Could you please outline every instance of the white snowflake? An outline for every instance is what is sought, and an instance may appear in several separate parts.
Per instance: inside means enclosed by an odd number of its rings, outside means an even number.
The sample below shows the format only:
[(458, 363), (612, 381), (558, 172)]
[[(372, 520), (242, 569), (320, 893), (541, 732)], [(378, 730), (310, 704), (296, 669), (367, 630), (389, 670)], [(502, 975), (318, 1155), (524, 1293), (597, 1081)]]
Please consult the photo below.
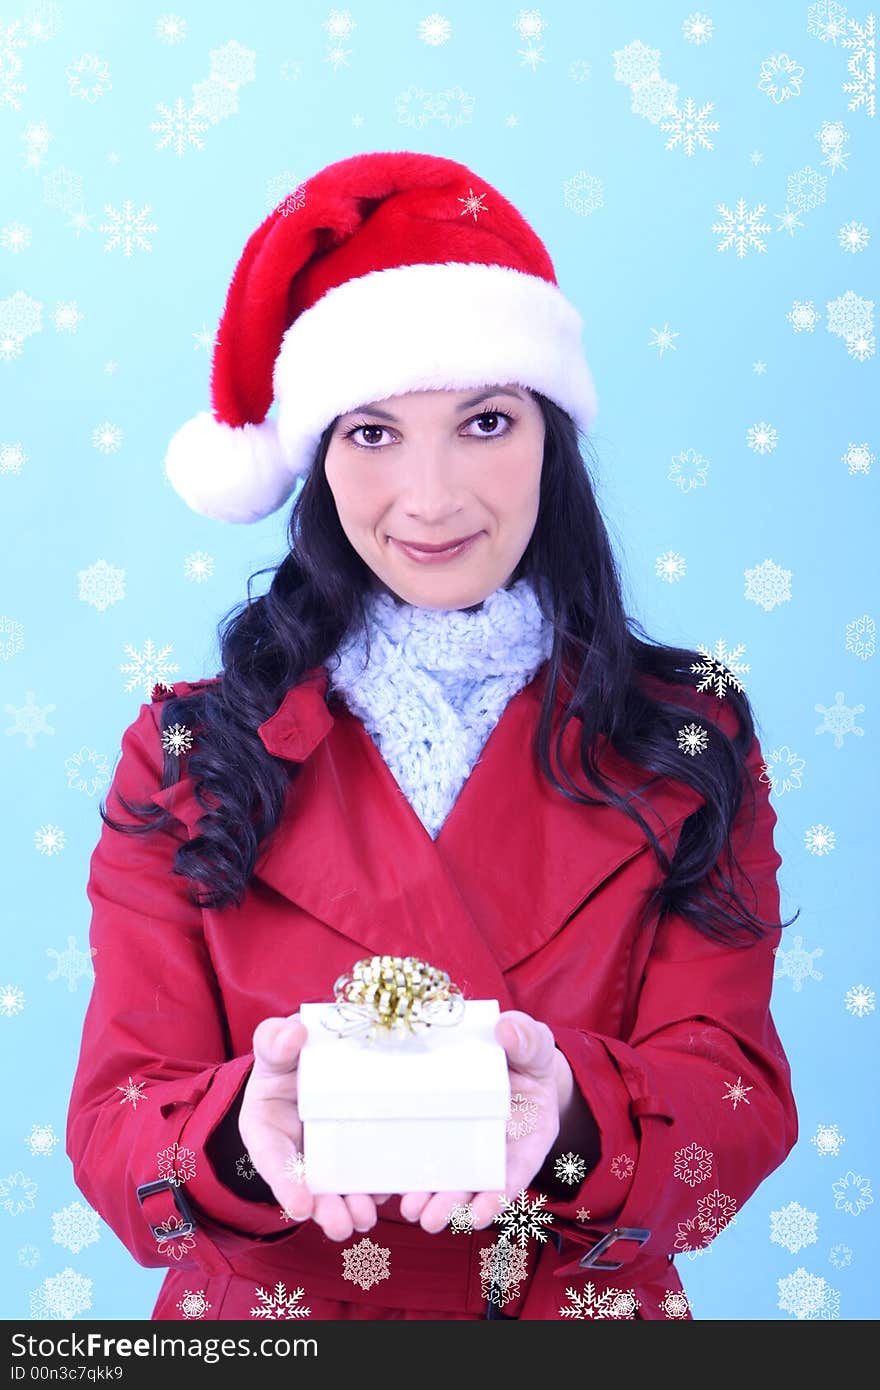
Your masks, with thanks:
[(694, 13), (686, 18), (682, 24), (682, 32), (684, 39), (698, 47), (713, 38), (714, 28), (713, 22), (709, 16), (701, 13)]
[(818, 857), (825, 856), (836, 848), (836, 833), (829, 827), (822, 824), (817, 824), (807, 828), (804, 837), (805, 848), (812, 854)]
[(870, 1185), (870, 1179), (856, 1173), (849, 1169), (846, 1174), (832, 1185), (836, 1208), (857, 1215), (874, 1203)]
[(668, 115), (668, 119), (660, 122), (660, 129), (671, 134), (664, 147), (668, 152), (680, 146), (690, 158), (698, 147), (708, 150), (714, 149), (714, 144), (708, 137), (708, 132), (718, 132), (720, 123), (706, 119), (713, 108), (713, 104), (709, 101), (697, 109), (692, 98), (687, 98), (683, 111), (676, 105)]
[(193, 744), (193, 732), (185, 725), (176, 723), (162, 730), (160, 741), (164, 751), (176, 757), (191, 751)]
[(622, 49), (613, 51), (614, 69), (615, 80), (630, 86), (649, 77), (659, 71), (660, 51), (648, 48), (641, 40), (635, 40)]
[(695, 1142), (675, 1152), (673, 1176), (693, 1187), (708, 1180), (711, 1174), (713, 1154)]
[(173, 1186), (178, 1186), (193, 1178), (196, 1174), (195, 1151), (175, 1143), (157, 1153), (158, 1173), (159, 1177), (167, 1179)]
[(682, 727), (677, 733), (677, 745), (680, 751), (692, 757), (704, 751), (708, 745), (708, 733), (705, 728), (695, 723), (691, 723)]
[(689, 1302), (684, 1292), (680, 1290), (666, 1290), (665, 1295), (658, 1305), (663, 1311), (666, 1318), (678, 1320), (687, 1319), (689, 1308)]
[(814, 732), (818, 734), (826, 732), (832, 733), (835, 747), (842, 748), (845, 734), (852, 733), (859, 737), (864, 736), (864, 730), (855, 725), (855, 716), (864, 712), (865, 706), (860, 704), (853, 707), (847, 707), (844, 702), (845, 697), (844, 692), (840, 691), (835, 693), (835, 706), (827, 707), (818, 703), (814, 705), (815, 711), (825, 716), (823, 724), (817, 726)]
[(743, 663), (740, 659), (745, 649), (744, 644), (740, 644), (728, 654), (724, 638), (716, 641), (714, 654), (705, 647), (699, 644), (696, 649), (705, 659), (701, 662), (692, 664), (690, 668), (692, 672), (701, 676), (701, 680), (697, 682), (696, 689), (701, 692), (711, 687), (720, 699), (727, 693), (727, 686), (731, 685), (742, 692), (743, 687), (737, 676), (750, 671), (750, 665)]
[(146, 1084), (145, 1082), (138, 1083), (134, 1083), (130, 1074), (126, 1085), (118, 1085), (114, 1088), (122, 1092), (122, 1100), (118, 1103), (123, 1104), (127, 1102), (131, 1103), (133, 1109), (136, 1110), (138, 1102), (146, 1098), (142, 1094), (143, 1089)]
[(157, 19), (155, 32), (158, 39), (162, 42), (171, 45), (179, 43), (186, 38), (187, 26), (187, 21), (174, 13), (167, 13), (162, 15)]
[(450, 21), (446, 17), (436, 13), (432, 13), (420, 21), (418, 25), (419, 40), (431, 46), (437, 47), (445, 43), (450, 39), (452, 31)]
[(554, 1167), (555, 1176), (566, 1183), (573, 1184), (584, 1178), (586, 1173), (585, 1161), (578, 1155), (568, 1152), (555, 1160)]
[(50, 1156), (59, 1141), (59, 1137), (55, 1134), (52, 1124), (42, 1125), (34, 1124), (25, 1140), (33, 1156)]
[(839, 1154), (840, 1146), (847, 1141), (840, 1133), (836, 1124), (828, 1125), (820, 1124), (811, 1139), (811, 1143), (816, 1147), (819, 1154), (823, 1156), (830, 1154), (835, 1156)]
[(676, 456), (673, 460), (668, 476), (683, 492), (689, 492), (698, 487), (706, 486), (710, 462), (696, 450), (689, 448)]
[(158, 151), (172, 145), (178, 157), (182, 157), (188, 148), (204, 149), (204, 141), (198, 137), (208, 129), (209, 122), (203, 119), (200, 107), (187, 108), (184, 98), (178, 98), (173, 109), (162, 103), (156, 104), (160, 119), (151, 123), (150, 129), (161, 136), (155, 147)]
[(819, 173), (810, 166), (806, 166), (788, 176), (787, 183), (786, 201), (799, 212), (808, 212), (825, 203), (827, 196), (827, 177)]
[(559, 1309), (559, 1317), (581, 1320), (592, 1319), (634, 1319), (636, 1311), (641, 1305), (633, 1290), (623, 1290), (611, 1287), (598, 1291), (591, 1282), (587, 1282), (580, 1292), (569, 1286), (565, 1291), (570, 1302)]
[(850, 221), (841, 227), (838, 234), (838, 244), (842, 249), (854, 254), (865, 250), (870, 239), (868, 228), (861, 223)]
[(121, 447), (123, 436), (121, 428), (108, 421), (104, 421), (93, 429), (91, 438), (92, 446), (98, 451), (106, 455), (117, 452)]
[(373, 1243), (369, 1238), (364, 1237), (354, 1245), (343, 1250), (343, 1278), (358, 1285), (365, 1290), (369, 1289), (372, 1285), (390, 1277), (390, 1270), (388, 1266), (390, 1250)]
[(473, 1206), (469, 1203), (453, 1205), (449, 1215), (448, 1224), (453, 1233), (470, 1233), (473, 1229)]
[(684, 578), (686, 574), (686, 561), (684, 557), (672, 551), (666, 551), (655, 560), (655, 573), (657, 577), (670, 584), (678, 581)]
[(845, 1006), (848, 1012), (857, 1017), (865, 1017), (875, 1010), (875, 991), (862, 983), (847, 990), (845, 998)]
[[(34, 836), (34, 842), (40, 853), (50, 856), (61, 852), (65, 846), (65, 834), (59, 828), (51, 825), (44, 825), (38, 829)], [(49, 979), (57, 978), (57, 975), (50, 974)], [(56, 954), (48, 950), (47, 954)], [(75, 938), (68, 938), (69, 942)]]
[(186, 1289), (183, 1296), (175, 1305), (181, 1313), (184, 1320), (193, 1320), (204, 1319), (206, 1314), (213, 1306), (207, 1299), (205, 1290), (190, 1291)]
[(253, 1179), (256, 1174), (256, 1170), (251, 1159), (249, 1154), (246, 1152), (235, 1161), (235, 1168), (238, 1175), (247, 1180)]
[(632, 1175), (635, 1166), (633, 1160), (629, 1155), (623, 1154), (618, 1154), (611, 1160), (610, 1167), (611, 1171), (618, 1180), (624, 1181)]
[(795, 300), (786, 318), (796, 333), (813, 332), (820, 321), (820, 317), (816, 311), (813, 301), (803, 301)]
[(652, 327), (650, 331), (654, 335), (653, 339), (649, 342), (649, 347), (658, 347), (662, 358), (664, 351), (668, 349), (677, 350), (675, 346), (674, 339), (679, 336), (679, 332), (672, 332), (667, 322), (662, 329), (658, 330)]
[(842, 91), (853, 96), (846, 109), (853, 111), (863, 108), (866, 115), (873, 118), (876, 112), (875, 14), (871, 12), (862, 25), (852, 18), (848, 18), (846, 22), (850, 30), (850, 36), (841, 40), (841, 47), (852, 51), (847, 61), (847, 70), (854, 81), (842, 84)]
[(67, 939), (67, 949), (61, 952), (49, 947), (44, 954), (55, 958), (56, 966), (46, 977), (49, 982), (61, 978), (66, 979), (69, 992), (77, 991), (79, 979), (92, 974), (91, 960), (97, 953), (97, 949), (90, 946), (87, 952), (80, 951), (75, 944), (76, 938), (71, 934)]
[(513, 1245), (501, 1236), (497, 1241), (480, 1250), (480, 1276), (482, 1297), (499, 1306), (518, 1296), (520, 1283), (528, 1276), (528, 1251)]
[(25, 1006), (25, 995), (21, 988), (14, 985), (8, 984), (0, 987), (0, 1015), (9, 1018), (13, 1017), (22, 1012)]
[(109, 236), (104, 245), (104, 251), (111, 251), (121, 247), (126, 258), (130, 258), (136, 249), (150, 252), (152, 248), (147, 235), (158, 230), (157, 224), (148, 221), (147, 217), (151, 210), (150, 205), (145, 205), (136, 212), (132, 200), (125, 200), (122, 211), (118, 211), (110, 203), (105, 205), (104, 210), (109, 220), (100, 225), (100, 230)]
[(17, 1257), (19, 1264), (26, 1268), (32, 1268), (39, 1262), (40, 1256), (40, 1252), (38, 1248), (31, 1244), (26, 1244), (19, 1248)]
[(309, 1317), (310, 1309), (300, 1303), (305, 1291), (301, 1286), (288, 1293), (283, 1282), (278, 1281), (270, 1293), (260, 1286), (256, 1287), (255, 1294), (259, 1301), (258, 1305), (250, 1309), (250, 1317), (274, 1320), (286, 1320)]
[(796, 1253), (803, 1248), (817, 1241), (817, 1213), (811, 1212), (793, 1200), (786, 1207), (770, 1212), (770, 1241), (786, 1248), (792, 1253)]
[(214, 574), (214, 558), (202, 551), (197, 551), (184, 557), (184, 577), (196, 583), (203, 583)]
[(132, 674), (132, 679), (125, 687), (126, 693), (131, 693), (136, 687), (140, 686), (145, 699), (149, 699), (154, 685), (160, 680), (165, 681), (166, 675), (180, 671), (178, 665), (167, 663), (166, 658), (172, 649), (170, 644), (156, 652), (151, 639), (147, 639), (142, 654), (129, 644), (125, 644), (125, 650), (132, 658), (131, 662), (120, 665), (120, 672)]
[(736, 204), (735, 210), (731, 211), (725, 204), (718, 204), (717, 209), (723, 220), (712, 224), (712, 231), (723, 237), (716, 249), (721, 252), (735, 245), (737, 257), (743, 259), (749, 250), (766, 251), (766, 244), (761, 238), (761, 234), (769, 233), (772, 229), (771, 225), (760, 220), (766, 209), (765, 204), (758, 204), (754, 210), (749, 210), (744, 199), (740, 198)]
[(713, 1238), (731, 1222), (735, 1215), (737, 1205), (735, 1199), (717, 1189), (699, 1198), (697, 1205), (697, 1219), (701, 1226), (711, 1234)]
[(92, 1306), (92, 1280), (67, 1267), (58, 1274), (46, 1278), (38, 1290), (31, 1294), (31, 1316), (52, 1319), (72, 1319), (90, 1310)]
[(24, 224), (16, 221), (5, 224), (0, 230), (0, 244), (5, 249), (17, 254), (29, 247), (31, 243), (31, 229)]
[(836, 1268), (842, 1268), (847, 1267), (852, 1264), (853, 1253), (852, 1249), (845, 1244), (839, 1243), (831, 1247), (829, 1254), (829, 1262)]
[(537, 1103), (531, 1095), (515, 1091), (511, 1096), (506, 1128), (507, 1137), (514, 1139), (519, 1139), (530, 1133), (535, 1129), (538, 1119), (538, 1108)]
[(793, 939), (793, 946), (787, 950), (780, 946), (773, 949), (774, 960), (774, 978), (791, 978), (794, 992), (800, 992), (805, 979), (823, 980), (823, 974), (815, 969), (814, 960), (823, 955), (823, 948), (815, 948), (810, 951), (804, 950), (803, 937), (797, 934)]
[(501, 1225), (500, 1238), (525, 1246), (530, 1237), (545, 1243), (547, 1235), (543, 1227), (554, 1220), (553, 1214), (542, 1210), (547, 1198), (545, 1194), (540, 1194), (531, 1202), (527, 1197), (524, 1187), (513, 1202), (506, 1199), (503, 1208), (493, 1216), (493, 1220)]
[(231, 85), (238, 86), (252, 82), (255, 78), (256, 52), (245, 47), (237, 41), (231, 40), (219, 48), (210, 51), (210, 69), (212, 76), (220, 78)]
[(759, 76), (758, 89), (764, 92), (778, 105), (792, 97), (800, 95), (804, 72), (803, 67), (785, 53), (778, 53), (762, 62)]
[(69, 93), (94, 104), (105, 92), (111, 89), (109, 70), (107, 63), (94, 54), (85, 54), (65, 69), (68, 80)]
[(157, 1253), (174, 1260), (181, 1260), (195, 1246), (195, 1238), (190, 1224), (183, 1217), (171, 1216), (156, 1227)]
[(846, 625), (845, 649), (864, 661), (874, 656), (876, 648), (876, 623), (869, 615), (865, 614)]
[(26, 1210), (34, 1208), (38, 1189), (37, 1185), (20, 1170), (0, 1180), (0, 1207), (13, 1215), (19, 1215)]
[(664, 77), (659, 73), (653, 73), (643, 81), (631, 84), (631, 112), (658, 126), (662, 119), (676, 110), (679, 89), (677, 85)]
[(283, 1171), (291, 1180), (298, 1183), (302, 1183), (306, 1181), (306, 1163), (304, 1154), (299, 1151), (295, 1151), (285, 1159)]
[(791, 1313), (800, 1320), (822, 1318), (829, 1302), (829, 1296), (832, 1292), (824, 1278), (810, 1274), (805, 1268), (799, 1267), (793, 1274), (777, 1280), (778, 1296), (778, 1306), (782, 1311)]
[(768, 558), (752, 569), (746, 569), (745, 576), (744, 598), (769, 612), (792, 598), (791, 587), (792, 571), (786, 570)]
[(96, 1212), (77, 1200), (52, 1214), (53, 1230), (53, 1242), (60, 1244), (76, 1255), (84, 1248), (97, 1242), (99, 1238), (99, 1218)]

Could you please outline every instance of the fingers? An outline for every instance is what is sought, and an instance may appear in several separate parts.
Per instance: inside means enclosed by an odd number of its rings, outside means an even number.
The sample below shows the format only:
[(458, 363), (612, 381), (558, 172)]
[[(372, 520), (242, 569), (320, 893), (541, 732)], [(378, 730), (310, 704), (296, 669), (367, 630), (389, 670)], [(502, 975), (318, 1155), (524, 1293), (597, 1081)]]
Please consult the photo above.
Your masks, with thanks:
[(265, 1018), (257, 1026), (253, 1035), (254, 1064), (252, 1074), (259, 1078), (283, 1075), (294, 1070), (307, 1036), (307, 1030), (297, 1014), (289, 1018)]
[(418, 1192), (404, 1194), (401, 1199), (400, 1210), (405, 1219), (419, 1222), (424, 1230), (430, 1233), (438, 1233), (448, 1225), (454, 1208), (467, 1206), (473, 1196), (472, 1192), (459, 1191), (455, 1192), (426, 1193)]
[(509, 1066), (517, 1071), (540, 1078), (555, 1074), (554, 1054), (556, 1050), (555, 1038), (550, 1028), (521, 1011), (514, 1011), (502, 1013), (495, 1025), (495, 1036), (506, 1052)]

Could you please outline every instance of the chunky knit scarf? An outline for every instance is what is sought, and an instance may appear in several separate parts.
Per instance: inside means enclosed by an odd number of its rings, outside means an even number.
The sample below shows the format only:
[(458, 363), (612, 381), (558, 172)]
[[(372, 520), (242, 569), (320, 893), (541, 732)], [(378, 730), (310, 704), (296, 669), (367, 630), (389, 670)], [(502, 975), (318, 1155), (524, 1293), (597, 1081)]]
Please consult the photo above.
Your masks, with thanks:
[(365, 598), (371, 646), (368, 662), (365, 628), (345, 638), (327, 665), (329, 686), (341, 693), (349, 709), (361, 719), (417, 815), (434, 840), (510, 698), (531, 681), (551, 653), (554, 626), (544, 619), (531, 580), (524, 578), (508, 588), (499, 588), (474, 609), (435, 610), (409, 605), (383, 589), (372, 590)]

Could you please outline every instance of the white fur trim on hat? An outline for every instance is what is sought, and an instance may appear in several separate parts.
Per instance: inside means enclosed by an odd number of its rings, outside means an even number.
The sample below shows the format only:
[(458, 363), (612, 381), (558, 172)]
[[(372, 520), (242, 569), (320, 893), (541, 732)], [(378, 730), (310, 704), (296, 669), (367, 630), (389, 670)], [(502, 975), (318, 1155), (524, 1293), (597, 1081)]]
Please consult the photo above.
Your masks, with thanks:
[(178, 429), (170, 441), (165, 457), (165, 472), (173, 488), (191, 509), (207, 517), (228, 522), (249, 523), (262, 519), (277, 510), (293, 491), (296, 481), (286, 464), (278, 441), (276, 421), (269, 417), (261, 423), (233, 427), (217, 421), (210, 412), (201, 412)]
[(583, 320), (558, 287), (542, 278), (503, 266), (453, 262), (409, 265), (371, 272), (332, 288), (293, 322), (284, 335), (273, 373), (279, 440), (291, 474), (308, 472), (321, 434), (334, 418), (367, 402), (419, 390), (454, 389), (511, 382), (539, 390), (564, 408), (583, 432), (590, 428), (597, 412), (597, 395), (581, 342)]

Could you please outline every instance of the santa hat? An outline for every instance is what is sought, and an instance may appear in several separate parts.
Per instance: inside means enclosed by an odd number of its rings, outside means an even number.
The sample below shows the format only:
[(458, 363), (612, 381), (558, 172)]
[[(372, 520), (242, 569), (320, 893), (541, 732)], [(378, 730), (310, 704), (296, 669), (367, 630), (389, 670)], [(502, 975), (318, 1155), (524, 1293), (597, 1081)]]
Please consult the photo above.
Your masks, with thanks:
[(324, 167), (279, 203), (248, 240), (232, 278), (214, 346), (211, 381), (212, 412), (200, 413), (175, 432), (166, 454), (165, 472), (173, 488), (196, 513), (227, 522), (252, 523), (279, 509), (310, 468), (322, 433), (333, 419), (364, 404), (406, 392), (513, 383), (540, 391), (567, 411), (584, 433), (592, 426), (598, 401), (581, 342), (582, 318), (559, 289), (549, 253), (531, 226), (502, 194), (460, 162), (428, 154), (392, 151), (359, 154)]

